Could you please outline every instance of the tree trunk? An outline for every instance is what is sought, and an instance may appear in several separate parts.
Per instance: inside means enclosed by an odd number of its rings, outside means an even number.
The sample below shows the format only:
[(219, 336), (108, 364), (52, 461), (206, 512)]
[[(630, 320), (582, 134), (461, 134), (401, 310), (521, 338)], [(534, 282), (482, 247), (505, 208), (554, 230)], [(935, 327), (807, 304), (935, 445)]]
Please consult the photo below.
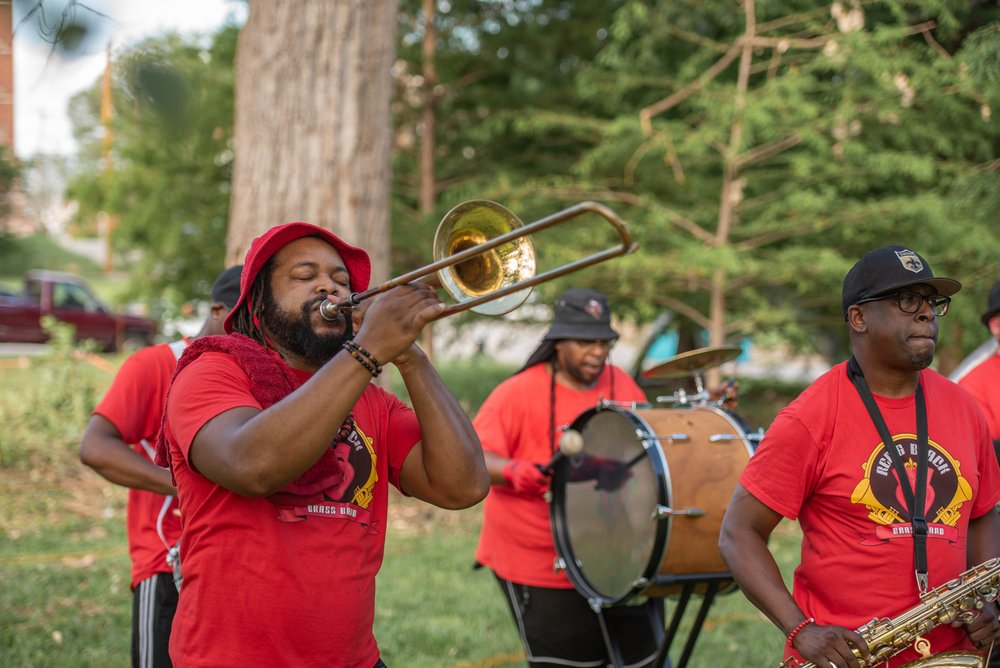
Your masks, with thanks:
[(394, 57), (398, 0), (249, 0), (249, 17), (240, 34), (236, 62), (236, 99), (232, 193), (226, 257), (228, 265), (242, 261), (253, 238), (273, 226), (290, 221), (306, 221), (332, 230), (348, 242), (363, 247), (372, 256), (373, 282), (387, 278), (389, 265), (389, 215), (391, 130), (390, 105), (392, 86), (390, 70)]

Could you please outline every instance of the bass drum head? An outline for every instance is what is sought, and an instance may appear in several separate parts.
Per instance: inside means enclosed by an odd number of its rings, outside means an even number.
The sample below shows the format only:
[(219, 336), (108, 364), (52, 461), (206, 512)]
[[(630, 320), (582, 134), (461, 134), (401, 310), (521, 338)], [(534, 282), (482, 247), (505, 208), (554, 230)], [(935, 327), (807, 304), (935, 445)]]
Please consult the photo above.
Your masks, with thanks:
[(584, 447), (580, 455), (561, 460), (553, 477), (551, 515), (556, 548), (565, 565), (568, 577), (580, 593), (589, 598), (598, 598), (605, 606), (623, 601), (640, 592), (659, 566), (666, 541), (667, 523), (655, 520), (656, 506), (667, 503), (664, 475), (665, 459), (654, 441), (647, 452), (648, 425), (632, 413), (613, 407), (597, 407), (582, 414), (570, 427), (583, 435)]

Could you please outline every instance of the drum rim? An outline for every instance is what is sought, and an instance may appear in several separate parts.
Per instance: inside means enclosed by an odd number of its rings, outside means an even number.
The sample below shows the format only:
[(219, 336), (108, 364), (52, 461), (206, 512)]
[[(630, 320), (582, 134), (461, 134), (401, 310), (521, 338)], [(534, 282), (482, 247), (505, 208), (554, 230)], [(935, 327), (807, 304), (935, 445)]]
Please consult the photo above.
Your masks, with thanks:
[[(617, 598), (600, 592), (592, 585), (576, 562), (574, 552), (568, 538), (568, 527), (565, 515), (565, 484), (567, 459), (561, 459), (554, 468), (551, 485), (550, 515), (551, 529), (556, 552), (571, 583), (588, 601), (598, 601), (602, 607), (609, 607), (628, 600), (648, 588), (663, 562), (673, 519), (668, 516), (657, 521), (650, 557), (645, 567), (625, 594)], [(665, 454), (651, 427), (635, 410), (630, 411), (616, 405), (602, 404), (585, 411), (574, 420), (569, 428), (579, 431), (594, 414), (606, 411), (613, 411), (635, 426), (637, 437), (653, 467), (656, 484), (657, 501), (659, 505), (670, 506), (671, 490)]]

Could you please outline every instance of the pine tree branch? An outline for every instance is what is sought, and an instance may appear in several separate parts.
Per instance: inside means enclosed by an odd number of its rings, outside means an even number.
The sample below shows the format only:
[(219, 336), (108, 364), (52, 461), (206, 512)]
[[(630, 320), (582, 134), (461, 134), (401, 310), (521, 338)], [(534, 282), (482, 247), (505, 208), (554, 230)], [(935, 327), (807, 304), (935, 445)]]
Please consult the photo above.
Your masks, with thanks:
[(736, 170), (740, 170), (750, 164), (764, 160), (784, 151), (798, 144), (801, 140), (797, 134), (793, 134), (784, 138), (765, 144), (756, 147), (746, 152), (735, 159), (734, 164)]
[(640, 120), (643, 131), (647, 135), (652, 134), (651, 118), (668, 110), (702, 89), (705, 84), (715, 78), (731, 64), (741, 52), (741, 44), (734, 44), (723, 56), (711, 66), (697, 79), (666, 98), (646, 107), (640, 111)]

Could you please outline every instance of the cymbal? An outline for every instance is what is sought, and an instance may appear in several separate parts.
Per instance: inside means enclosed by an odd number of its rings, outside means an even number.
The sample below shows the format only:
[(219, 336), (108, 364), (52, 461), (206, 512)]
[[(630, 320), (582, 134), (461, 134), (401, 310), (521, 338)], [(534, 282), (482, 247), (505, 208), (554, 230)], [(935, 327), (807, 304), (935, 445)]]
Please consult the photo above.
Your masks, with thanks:
[(742, 349), (738, 346), (719, 346), (697, 349), (678, 354), (662, 363), (641, 373), (643, 378), (676, 378), (685, 376), (711, 368), (732, 360), (739, 356)]

